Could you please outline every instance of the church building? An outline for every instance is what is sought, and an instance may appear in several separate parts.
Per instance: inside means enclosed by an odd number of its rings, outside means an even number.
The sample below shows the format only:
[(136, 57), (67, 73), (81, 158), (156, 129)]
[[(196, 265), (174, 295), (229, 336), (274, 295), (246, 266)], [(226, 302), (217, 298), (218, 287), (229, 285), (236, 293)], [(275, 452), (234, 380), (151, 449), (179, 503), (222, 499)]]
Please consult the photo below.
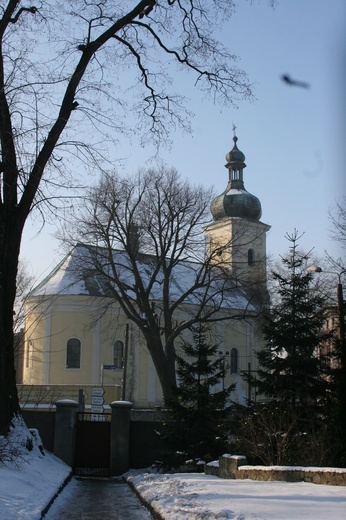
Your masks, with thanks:
[[(71, 397), (68, 391), (72, 388), (82, 389), (86, 405), (93, 405), (96, 412), (99, 406), (92, 401), (93, 389), (102, 387), (106, 393), (100, 402), (102, 407), (114, 400), (123, 399), (133, 402), (134, 408), (152, 408), (164, 405), (162, 390), (154, 365), (142, 334), (138, 327), (125, 316), (118, 302), (112, 301), (107, 293), (103, 291), (100, 279), (82, 276), (76, 279), (75, 275), (78, 258), (90, 254), (91, 248), (86, 245), (78, 244), (30, 294), (26, 300), (26, 319), (24, 345), (23, 382), (20, 392), (29, 401), (30, 388), (41, 395), (49, 393), (57, 399)], [(213, 337), (217, 339), (220, 355), (225, 361), (226, 375), (221, 385), (226, 386), (236, 382), (236, 388), (231, 397), (233, 401), (244, 403), (254, 392), (242, 378), (241, 372), (256, 370), (256, 351), (262, 347), (261, 322), (262, 314), (268, 304), (266, 285), (266, 233), (271, 227), (261, 222), (261, 205), (259, 199), (244, 188), (245, 155), (237, 148), (237, 137), (233, 136), (234, 146), (226, 156), (228, 174), (229, 178), (224, 192), (211, 202), (211, 223), (205, 227), (206, 245), (208, 251), (219, 251), (218, 257), (229, 279), (229, 285), (238, 280), (231, 298), (221, 304), (220, 311), (223, 317), (243, 314), (244, 319), (224, 319), (211, 323)], [(178, 299), (182, 284), (189, 284), (188, 277), (173, 271), (171, 284)], [(192, 297), (186, 309), (190, 314), (194, 312), (194, 301)], [(160, 305), (159, 295), (152, 294), (153, 305)], [(124, 257), (124, 251), (114, 251), (115, 255)]]

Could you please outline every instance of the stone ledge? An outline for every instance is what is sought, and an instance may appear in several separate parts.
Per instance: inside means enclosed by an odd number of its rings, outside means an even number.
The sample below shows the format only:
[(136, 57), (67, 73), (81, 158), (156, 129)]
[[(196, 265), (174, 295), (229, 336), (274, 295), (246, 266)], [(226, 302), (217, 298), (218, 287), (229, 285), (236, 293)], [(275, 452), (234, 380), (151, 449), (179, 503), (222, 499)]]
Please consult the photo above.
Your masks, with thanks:
[(346, 486), (346, 468), (333, 468), (286, 466), (253, 466), (247, 465), (246, 457), (242, 456), (233, 456), (226, 454), (219, 458), (218, 462), (205, 465), (205, 473), (218, 476), (225, 479), (248, 479), (265, 481), (308, 482), (317, 484)]

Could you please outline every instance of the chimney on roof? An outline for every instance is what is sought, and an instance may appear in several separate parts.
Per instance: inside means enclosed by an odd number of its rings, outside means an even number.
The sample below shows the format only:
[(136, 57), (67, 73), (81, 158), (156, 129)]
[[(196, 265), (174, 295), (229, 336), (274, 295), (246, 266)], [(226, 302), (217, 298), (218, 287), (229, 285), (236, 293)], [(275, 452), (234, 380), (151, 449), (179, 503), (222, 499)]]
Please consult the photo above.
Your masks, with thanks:
[(134, 223), (130, 223), (128, 228), (127, 241), (127, 248), (129, 252), (131, 255), (135, 255), (138, 253), (139, 249), (139, 244), (140, 236), (139, 229), (140, 229), (138, 225)]

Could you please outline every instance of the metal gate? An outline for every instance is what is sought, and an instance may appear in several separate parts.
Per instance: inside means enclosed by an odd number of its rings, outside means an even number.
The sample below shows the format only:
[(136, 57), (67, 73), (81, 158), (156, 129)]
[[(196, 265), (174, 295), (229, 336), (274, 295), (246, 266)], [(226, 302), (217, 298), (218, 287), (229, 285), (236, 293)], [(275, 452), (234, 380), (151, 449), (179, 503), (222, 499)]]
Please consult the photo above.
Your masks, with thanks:
[(80, 476), (93, 476), (106, 477), (110, 475), (110, 450), (111, 428), (111, 414), (79, 413), (76, 428), (75, 456), (74, 473)]

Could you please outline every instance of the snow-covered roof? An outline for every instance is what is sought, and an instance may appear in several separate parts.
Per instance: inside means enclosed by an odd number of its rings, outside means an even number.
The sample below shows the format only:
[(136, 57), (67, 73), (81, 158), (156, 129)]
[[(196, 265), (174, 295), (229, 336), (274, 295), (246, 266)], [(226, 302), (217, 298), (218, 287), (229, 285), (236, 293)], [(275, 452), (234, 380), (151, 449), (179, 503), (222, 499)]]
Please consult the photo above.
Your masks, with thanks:
[[(56, 267), (38, 286), (31, 291), (29, 297), (67, 295), (78, 295), (108, 297), (113, 297), (110, 288), (114, 275), (112, 268), (116, 267), (116, 275), (126, 287), (126, 291), (129, 296), (136, 297), (133, 289), (135, 281), (133, 269), (130, 259), (126, 252), (117, 250), (112, 251), (112, 262), (109, 262), (108, 252), (104, 249), (78, 244)], [(194, 286), (202, 268), (202, 263), (184, 260), (174, 265), (170, 278), (170, 285), (169, 289), (171, 301), (176, 301), (184, 295), (184, 304), (198, 304), (206, 295), (206, 282), (189, 294), (185, 294)], [(212, 282), (208, 285), (207, 297), (211, 305), (217, 305), (222, 308), (243, 309), (250, 311), (258, 310), (256, 305), (251, 300), (244, 289), (235, 286), (231, 279), (219, 274), (213, 277)], [(163, 274), (162, 268), (153, 276), (157, 263), (153, 255), (139, 254), (136, 260), (136, 267), (140, 275), (141, 282), (150, 292), (150, 299), (157, 301), (162, 300)]]

